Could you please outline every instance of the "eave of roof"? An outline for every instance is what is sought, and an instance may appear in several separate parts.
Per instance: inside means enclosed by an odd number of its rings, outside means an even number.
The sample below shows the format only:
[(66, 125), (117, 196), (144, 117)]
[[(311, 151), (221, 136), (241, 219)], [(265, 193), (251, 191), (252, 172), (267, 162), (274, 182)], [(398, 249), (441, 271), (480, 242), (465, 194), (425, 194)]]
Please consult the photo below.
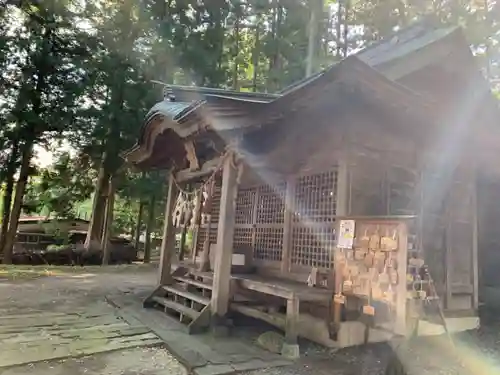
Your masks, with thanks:
[[(286, 94), (280, 96), (269, 102), (239, 98), (232, 98), (220, 95), (206, 95), (204, 100), (183, 110), (163, 121), (162, 130), (155, 133), (159, 134), (167, 128), (174, 130), (180, 138), (186, 138), (200, 131), (198, 123), (188, 123), (189, 119), (195, 114), (200, 117), (206, 119), (212, 129), (217, 132), (241, 130), (263, 126), (275, 120), (283, 110), (288, 110), (305, 105), (333, 85), (342, 84), (356, 86), (362, 90), (370, 87), (373, 91), (376, 86), (379, 94), (389, 96), (394, 103), (409, 104), (420, 110), (428, 109), (433, 106), (422, 96), (405, 87), (390, 80), (353, 55), (324, 71), (322, 75), (306, 84), (298, 86)], [(123, 156), (127, 159), (137, 162), (151, 155), (154, 140), (138, 145)], [(154, 117), (160, 115), (165, 116), (165, 112), (161, 112), (162, 105), (158, 105), (155, 111), (151, 112), (148, 124), (153, 124)]]
[[(181, 138), (186, 138), (200, 131), (200, 119), (216, 131), (233, 130), (265, 125), (265, 121), (272, 122), (280, 110), (291, 108), (293, 104), (306, 103), (309, 97), (314, 96), (314, 91), (342, 80), (347, 81), (351, 84), (357, 82), (363, 90), (361, 83), (370, 86), (381, 94), (387, 95), (396, 103), (411, 103), (415, 107), (430, 109), (434, 105), (421, 95), (387, 77), (385, 71), (392, 62), (401, 60), (432, 46), (432, 51), (444, 44), (456, 41), (453, 37), (461, 33), (459, 28), (438, 28), (423, 22), (396, 33), (391, 37), (376, 43), (334, 65), (288, 87), (277, 94), (255, 93), (245, 93), (218, 89), (176, 86), (169, 87), (177, 99), (197, 99), (194, 103), (183, 102), (178, 108), (175, 104), (169, 104), (169, 109), (164, 109), (165, 102), (158, 103), (149, 113), (142, 133), (147, 133), (156, 116), (163, 116), (168, 123), (163, 128), (173, 128)], [(143, 137), (141, 137), (135, 147), (124, 154), (125, 159), (142, 147)]]

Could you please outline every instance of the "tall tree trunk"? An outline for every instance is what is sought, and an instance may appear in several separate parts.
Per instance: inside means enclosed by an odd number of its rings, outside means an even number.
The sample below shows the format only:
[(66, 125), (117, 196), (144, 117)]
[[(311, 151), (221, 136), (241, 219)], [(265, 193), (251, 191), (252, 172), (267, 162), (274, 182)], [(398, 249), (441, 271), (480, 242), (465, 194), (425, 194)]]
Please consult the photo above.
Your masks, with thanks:
[(240, 11), (239, 6), (238, 4), (235, 13), (236, 16), (234, 33), (235, 41), (234, 66), (233, 71), (233, 90), (238, 91), (239, 91), (239, 82), (238, 78), (239, 68), (239, 53), (240, 25)]
[(17, 140), (15, 140), (12, 146), (11, 153), (9, 157), (6, 172), (6, 180), (5, 191), (3, 197), (3, 202), (2, 223), (0, 231), (0, 250), (4, 249), (5, 240), (7, 233), (8, 229), (11, 210), (12, 201), (14, 186), (14, 177), (16, 170), (16, 162), (18, 155), (19, 149), (19, 145)]
[(111, 257), (111, 245), (110, 241), (111, 233), (111, 229), (113, 221), (114, 208), (115, 196), (115, 190), (114, 186), (113, 177), (111, 177), (108, 183), (108, 190), (106, 206), (105, 220), (102, 239), (101, 246), (103, 250), (102, 265), (108, 265)]
[(253, 53), (252, 58), (253, 69), (253, 73), (252, 82), (253, 92), (257, 92), (257, 87), (258, 69), (259, 65), (260, 47), (260, 30), (258, 21), (255, 27), (255, 41)]
[(151, 258), (151, 235), (155, 220), (155, 212), (156, 198), (154, 194), (153, 194), (149, 203), (148, 220), (146, 230), (146, 235), (144, 251), (144, 260), (143, 258), (144, 263), (149, 263)]
[(139, 249), (142, 224), (142, 220), (144, 207), (144, 203), (141, 201), (139, 201), (139, 207), (137, 220), (135, 228), (134, 238), (134, 242), (136, 249)]
[(342, 50), (341, 33), (342, 13), (342, 5), (340, 1), (336, 3), (338, 4), (337, 5), (336, 34), (337, 41), (336, 42), (336, 54), (339, 59), (342, 55)]
[(84, 247), (89, 250), (93, 244), (96, 245), (101, 242), (103, 229), (104, 219), (106, 207), (106, 195), (109, 188), (109, 173), (106, 172), (104, 164), (105, 164), (105, 156), (103, 162), (100, 168), (93, 199), (93, 203), (90, 221)]
[(315, 68), (316, 48), (317, 43), (318, 25), (320, 9), (319, 2), (322, 2), (322, 0), (313, 0), (309, 3), (311, 4), (311, 9), (308, 27), (308, 46), (306, 62), (306, 78), (312, 75)]
[(33, 140), (28, 139), (22, 147), (21, 161), (21, 165), (19, 173), (19, 177), (15, 189), (15, 193), (14, 200), (9, 220), (9, 227), (6, 234), (4, 242), (3, 253), (4, 256), (3, 261), (4, 264), (11, 264), (12, 262), (13, 247), (17, 232), (19, 218), (21, 213), (22, 203), (28, 178), (29, 177), (30, 165), (33, 149)]
[[(485, 56), (486, 62), (485, 67), (486, 77), (488, 81), (489, 83), (491, 79), (491, 58), (490, 60), (491, 53), (490, 49), (491, 47), (490, 38), (486, 38), (485, 41)], [(488, 0), (484, 0), (484, 13), (485, 11), (484, 20), (487, 28), (491, 27), (489, 8), (489, 2)]]
[(278, 89), (279, 83), (278, 75), (279, 70), (278, 66), (280, 58), (280, 24), (282, 19), (281, 10), (280, 0), (273, 0), (273, 17), (271, 27), (271, 33), (273, 40), (273, 52), (269, 60), (269, 84), (267, 88), (269, 92), (274, 92)]
[(344, 24), (343, 35), (344, 33), (343, 40), (343, 58), (347, 57), (348, 51), (348, 39), (349, 25), (349, 21), (348, 17), (349, 17), (350, 4), (350, 0), (344, 0), (345, 2), (344, 15)]

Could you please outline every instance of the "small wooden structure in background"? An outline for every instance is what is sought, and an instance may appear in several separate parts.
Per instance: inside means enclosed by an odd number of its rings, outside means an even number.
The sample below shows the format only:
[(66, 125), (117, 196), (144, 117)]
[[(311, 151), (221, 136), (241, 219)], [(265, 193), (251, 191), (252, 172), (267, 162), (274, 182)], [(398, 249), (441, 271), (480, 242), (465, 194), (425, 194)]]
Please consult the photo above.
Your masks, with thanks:
[[(398, 248), (397, 316), (388, 330), (401, 335), (405, 331), (408, 270), (423, 259), (428, 266), (443, 309), (454, 329), (469, 329), (478, 326), (478, 239), (475, 184), (477, 167), (498, 172), (492, 155), (496, 156), (500, 133), (491, 126), (498, 116), (496, 105), (474, 62), (460, 29), (441, 29), (425, 23), (405, 29), (389, 40), (380, 42), (275, 95), (192, 88), (172, 88), (174, 93), (151, 109), (137, 145), (124, 156), (139, 169), (169, 168), (172, 172), (169, 184), (159, 286), (145, 304), (160, 304), (167, 311), (178, 313), (194, 332), (207, 327), (223, 325), (230, 309), (255, 317), (283, 328), (286, 333), (285, 355), (298, 355), (297, 335), (303, 336), (329, 346), (355, 345), (365, 341), (365, 324), (350, 316), (348, 309), (360, 312), (359, 295), (348, 296), (340, 316), (332, 311), (334, 294), (338, 292), (339, 270), (335, 271), (336, 227), (341, 219), (354, 219), (357, 226), (390, 223), (397, 226)], [(206, 186), (208, 178), (213, 185), (207, 222), (198, 225), (194, 247), (195, 255), (214, 249), (212, 271), (200, 271), (197, 264), (184, 264), (172, 273), (171, 266), (175, 231), (170, 218), (179, 188)], [(235, 253), (246, 253), (250, 248), (256, 273), (231, 273)], [(311, 273), (330, 277), (323, 287), (307, 287), (307, 280)], [(370, 331), (369, 340), (386, 340), (388, 331), (375, 328)], [(430, 322), (424, 330), (433, 331)]]

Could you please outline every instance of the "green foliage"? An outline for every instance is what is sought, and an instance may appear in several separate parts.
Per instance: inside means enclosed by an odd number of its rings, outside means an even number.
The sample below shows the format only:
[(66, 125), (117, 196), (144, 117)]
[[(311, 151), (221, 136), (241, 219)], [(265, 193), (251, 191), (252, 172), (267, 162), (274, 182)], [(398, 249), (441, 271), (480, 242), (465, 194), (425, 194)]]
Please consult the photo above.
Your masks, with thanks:
[(462, 25), (481, 64), (491, 78), (499, 78), (497, 58), (494, 52), (500, 33), (498, 18), (500, 2), (451, 0), (447, 1), (358, 0), (296, 1), (272, 0), (94, 0), (75, 2), (67, 0), (31, 0), (0, 8), (0, 187), (20, 168), (20, 151), (27, 144), (55, 147), (63, 138), (73, 147), (72, 154), (59, 152), (53, 165), (41, 170), (30, 169), (31, 178), (24, 200), (24, 210), (67, 218), (90, 209), (92, 195), (100, 166), (116, 179), (117, 191), (114, 228), (116, 233), (131, 232), (137, 219), (139, 202), (145, 203), (144, 222), (148, 215), (148, 202), (155, 196), (155, 230), (161, 228), (166, 175), (160, 172), (137, 174), (122, 169), (121, 153), (136, 141), (147, 110), (161, 97), (160, 89), (151, 85), (151, 79), (182, 85), (200, 85), (249, 91), (277, 91), (305, 76), (310, 14), (314, 8), (318, 13), (313, 70), (319, 70), (342, 58), (344, 49), (350, 53), (418, 20), (431, 16), (448, 25)]
[(73, 158), (66, 152), (61, 154), (53, 165), (40, 171), (37, 178), (32, 178), (31, 183), (28, 187), (24, 201), (24, 208), (27, 213), (33, 212), (53, 215), (58, 218), (71, 218), (75, 216), (77, 203), (90, 198), (94, 188), (95, 171), (80, 164), (80, 160)]

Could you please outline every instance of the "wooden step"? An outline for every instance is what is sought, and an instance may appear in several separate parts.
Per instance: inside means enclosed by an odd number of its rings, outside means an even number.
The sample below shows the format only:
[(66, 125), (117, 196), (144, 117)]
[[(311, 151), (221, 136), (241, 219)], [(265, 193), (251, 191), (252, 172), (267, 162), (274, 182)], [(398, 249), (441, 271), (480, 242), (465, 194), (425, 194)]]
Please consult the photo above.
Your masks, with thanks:
[(165, 291), (171, 294), (178, 295), (189, 300), (191, 300), (198, 303), (203, 305), (207, 305), (210, 303), (210, 299), (207, 298), (200, 295), (183, 290), (170, 285), (165, 285), (161, 287)]
[(175, 277), (175, 280), (203, 289), (212, 290), (212, 284), (210, 284), (195, 280), (191, 279), (188, 277)]
[(162, 306), (163, 306), (168, 309), (173, 310), (194, 320), (200, 315), (200, 313), (188, 307), (168, 299), (161, 297), (153, 296), (152, 300)]
[(213, 280), (213, 273), (211, 272), (202, 271), (194, 270), (190, 270), (189, 272), (192, 276), (202, 278), (205, 280)]

